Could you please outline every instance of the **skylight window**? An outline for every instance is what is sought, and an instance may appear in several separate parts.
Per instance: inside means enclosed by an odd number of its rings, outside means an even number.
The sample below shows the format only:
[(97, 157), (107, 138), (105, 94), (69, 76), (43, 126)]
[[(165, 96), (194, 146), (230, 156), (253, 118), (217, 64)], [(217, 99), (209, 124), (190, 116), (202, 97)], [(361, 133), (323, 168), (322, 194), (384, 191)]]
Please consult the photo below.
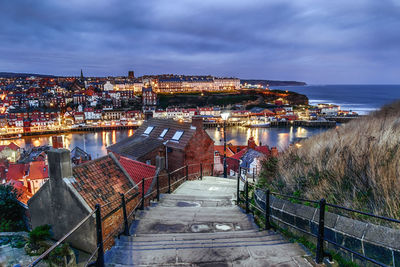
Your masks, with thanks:
[(173, 141), (179, 141), (182, 136), (184, 132), (185, 131), (179, 131), (181, 130), (177, 131), (176, 131), (172, 138)]
[(168, 131), (170, 129), (167, 128), (163, 130), (159, 137), (164, 138), (164, 137)]
[(154, 128), (153, 126), (148, 126), (144, 132), (144, 134), (149, 135), (152, 131)]

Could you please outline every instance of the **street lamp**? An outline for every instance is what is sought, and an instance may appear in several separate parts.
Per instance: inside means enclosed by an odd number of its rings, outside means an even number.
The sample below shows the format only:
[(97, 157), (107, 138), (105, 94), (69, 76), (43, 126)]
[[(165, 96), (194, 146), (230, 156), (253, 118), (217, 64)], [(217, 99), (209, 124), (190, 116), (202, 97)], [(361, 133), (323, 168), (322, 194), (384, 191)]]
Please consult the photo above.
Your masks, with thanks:
[(223, 120), (224, 124), (223, 123), (224, 140), (224, 158), (223, 162), (224, 172), (224, 178), (227, 178), (227, 172), (226, 155), (226, 122), (228, 119), (230, 115), (230, 113), (229, 112), (225, 112), (221, 114), (221, 116)]

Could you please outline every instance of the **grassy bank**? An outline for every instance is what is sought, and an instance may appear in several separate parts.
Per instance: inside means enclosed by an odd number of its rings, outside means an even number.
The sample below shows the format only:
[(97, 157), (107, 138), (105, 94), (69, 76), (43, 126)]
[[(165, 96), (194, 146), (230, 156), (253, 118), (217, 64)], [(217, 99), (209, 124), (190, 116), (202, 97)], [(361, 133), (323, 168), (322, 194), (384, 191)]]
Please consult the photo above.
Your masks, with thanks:
[(400, 100), (370, 115), (348, 123), (303, 141), (299, 145), (290, 148), (280, 155), (278, 159), (265, 162), (261, 181), (266, 185), (277, 191), (313, 199), (326, 198), (328, 202), (342, 205), (364, 211), (400, 219)]

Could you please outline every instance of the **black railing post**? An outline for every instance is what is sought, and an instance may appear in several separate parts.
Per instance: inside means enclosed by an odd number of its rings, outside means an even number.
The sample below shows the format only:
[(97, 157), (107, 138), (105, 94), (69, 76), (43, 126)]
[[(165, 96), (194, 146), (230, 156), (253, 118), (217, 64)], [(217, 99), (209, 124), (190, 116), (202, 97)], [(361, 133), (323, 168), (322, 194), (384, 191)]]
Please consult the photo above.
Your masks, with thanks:
[(214, 176), (214, 165), (212, 162), (211, 167), (211, 176)]
[(200, 177), (201, 181), (203, 177), (203, 166), (201, 162), (200, 164)]
[(265, 229), (268, 230), (271, 228), (270, 221), (270, 191), (268, 188), (265, 193)]
[(254, 167), (253, 170), (253, 176), (252, 177), (254, 183), (255, 181), (255, 176)]
[(125, 235), (129, 235), (129, 228), (127, 215), (126, 208), (126, 204), (125, 197), (123, 193), (120, 193), (121, 198), (121, 202), (123, 211), (124, 223), (124, 229), (123, 234)]
[(317, 264), (321, 264), (323, 262), (324, 254), (324, 227), (325, 207), (326, 201), (325, 199), (321, 199), (319, 202), (319, 217), (318, 234), (317, 243), (316, 260)]
[(168, 192), (170, 195), (171, 191), (171, 175), (168, 171)]
[(141, 204), (141, 208), (139, 209), (144, 210), (145, 198), (145, 194), (144, 189), (145, 191), (144, 187), (145, 189), (145, 180), (143, 177), (142, 182), (142, 195)]
[(96, 224), (97, 240), (98, 256), (96, 262), (97, 267), (104, 267), (104, 255), (103, 240), (101, 220), (101, 208), (99, 204), (97, 204), (95, 205), (96, 213)]
[(160, 195), (159, 180), (159, 176), (157, 173), (156, 179), (157, 193), (157, 201), (161, 200), (160, 199)]
[(240, 172), (238, 172), (237, 179), (237, 205), (241, 204), (240, 203)]
[(188, 167), (188, 165), (186, 165), (186, 180), (189, 180)]
[(246, 207), (246, 213), (249, 213), (249, 203), (248, 188), (248, 182), (246, 178), (245, 187), (245, 199), (246, 203), (245, 201)]

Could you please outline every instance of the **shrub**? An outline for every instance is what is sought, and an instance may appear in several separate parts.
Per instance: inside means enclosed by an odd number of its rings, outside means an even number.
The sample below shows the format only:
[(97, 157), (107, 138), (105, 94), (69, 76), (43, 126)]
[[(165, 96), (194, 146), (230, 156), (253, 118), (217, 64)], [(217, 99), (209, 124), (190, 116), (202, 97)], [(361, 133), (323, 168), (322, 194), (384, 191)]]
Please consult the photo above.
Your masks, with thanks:
[(0, 185), (0, 232), (7, 231), (14, 231), (25, 230), (25, 226), (23, 222), (24, 208), (20, 204), (18, 200), (20, 194), (13, 186), (9, 185)]
[(40, 241), (44, 241), (50, 238), (51, 236), (51, 231), (50, 233), (51, 227), (50, 225), (40, 225), (42, 226), (38, 226), (30, 232), (29, 233), (29, 243), (33, 245), (37, 245)]

